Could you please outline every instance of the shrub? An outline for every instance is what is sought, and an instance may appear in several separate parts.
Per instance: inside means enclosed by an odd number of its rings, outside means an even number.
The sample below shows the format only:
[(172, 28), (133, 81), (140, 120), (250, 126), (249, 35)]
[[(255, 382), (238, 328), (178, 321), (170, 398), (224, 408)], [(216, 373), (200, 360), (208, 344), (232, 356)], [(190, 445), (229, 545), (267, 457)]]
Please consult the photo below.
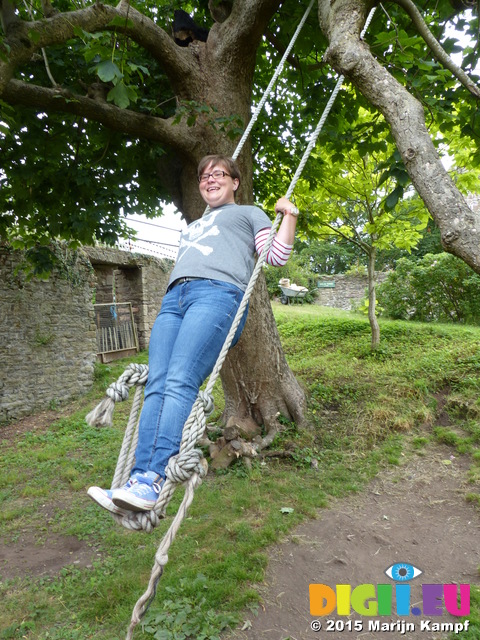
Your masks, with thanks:
[(406, 319), (422, 321), (444, 321), (475, 324), (480, 324), (480, 277), (463, 261), (447, 253), (429, 254), (418, 260), (402, 258), (397, 262), (396, 270), (390, 274), (385, 282), (377, 288), (377, 298), (383, 314), (395, 319)]

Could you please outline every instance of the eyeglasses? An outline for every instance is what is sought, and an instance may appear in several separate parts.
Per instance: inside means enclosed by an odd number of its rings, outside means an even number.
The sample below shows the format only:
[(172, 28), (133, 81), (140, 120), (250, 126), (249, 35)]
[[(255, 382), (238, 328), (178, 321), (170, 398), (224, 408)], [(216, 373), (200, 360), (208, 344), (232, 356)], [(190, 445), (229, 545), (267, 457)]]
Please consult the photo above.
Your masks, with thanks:
[(206, 182), (210, 177), (210, 176), (214, 178), (214, 179), (218, 179), (228, 176), (226, 177), (231, 177), (230, 174), (229, 174), (224, 171), (220, 170), (216, 170), (210, 173), (205, 173), (199, 176), (198, 179), (199, 183)]

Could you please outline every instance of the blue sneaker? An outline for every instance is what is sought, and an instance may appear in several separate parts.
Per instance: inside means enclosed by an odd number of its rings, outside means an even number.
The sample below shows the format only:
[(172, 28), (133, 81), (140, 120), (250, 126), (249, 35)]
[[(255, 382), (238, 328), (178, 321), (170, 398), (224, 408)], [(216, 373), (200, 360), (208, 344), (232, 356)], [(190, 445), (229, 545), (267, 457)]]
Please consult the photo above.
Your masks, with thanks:
[(125, 515), (126, 511), (113, 503), (112, 498), (113, 491), (104, 489), (96, 486), (92, 486), (87, 491), (88, 495), (98, 504), (105, 509), (112, 513), (119, 515)]
[(155, 506), (163, 480), (157, 473), (150, 471), (143, 474), (137, 474), (130, 479), (130, 486), (126, 485), (123, 488), (114, 490), (112, 496), (112, 501), (115, 506), (124, 510), (137, 511), (151, 511)]

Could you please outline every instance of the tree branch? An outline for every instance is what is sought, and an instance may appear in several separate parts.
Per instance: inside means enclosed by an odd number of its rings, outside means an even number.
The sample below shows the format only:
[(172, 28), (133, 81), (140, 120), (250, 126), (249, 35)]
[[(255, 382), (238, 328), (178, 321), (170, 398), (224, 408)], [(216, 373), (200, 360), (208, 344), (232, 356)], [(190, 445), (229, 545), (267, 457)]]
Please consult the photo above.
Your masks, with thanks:
[[(41, 51), (43, 57), (46, 71), (51, 83), (53, 87), (57, 87), (57, 83), (54, 78), (51, 70), (46, 50), (43, 47)], [(24, 0), (24, 4), (27, 12), (31, 20), (33, 20), (33, 16), (31, 8), (27, 3), (26, 0)], [(49, 5), (46, 6), (47, 10), (48, 10)], [(53, 16), (53, 13), (49, 14)]]
[(261, 38), (273, 14), (281, 4), (281, 0), (245, 0), (241, 2), (237, 0), (233, 4), (232, 10), (228, 18), (222, 23), (215, 23), (210, 32), (207, 46), (212, 44), (216, 47), (219, 57), (237, 55), (245, 56), (245, 51), (256, 51)]
[(164, 30), (132, 6), (129, 1), (121, 0), (116, 9), (121, 16), (129, 19), (124, 33), (150, 53), (163, 69), (167, 75), (175, 93), (182, 94), (187, 81), (191, 81), (192, 74), (191, 55), (188, 48), (182, 50)]
[[(49, 46), (62, 44), (75, 37), (75, 30), (79, 28), (89, 33), (114, 30), (122, 32), (148, 51), (162, 67), (177, 93), (181, 91), (192, 74), (191, 56), (185, 51), (180, 50), (171, 37), (151, 20), (122, 0), (116, 7), (96, 3), (84, 9), (68, 12), (55, 14), (48, 18), (32, 21), (17, 20), (12, 36), (8, 35), (5, 41), (11, 48), (8, 63), (0, 60), (0, 79), (2, 75), (1, 67), (16, 68), (29, 61), (36, 52)], [(110, 25), (113, 19), (119, 17), (125, 19), (125, 29)]]
[(435, 38), (425, 22), (421, 14), (412, 0), (390, 0), (401, 7), (407, 12), (418, 32), (425, 41), (431, 50), (434, 57), (458, 79), (476, 98), (480, 98), (480, 89), (470, 78), (461, 67), (457, 66), (440, 44)]
[(188, 127), (181, 123), (173, 125), (172, 119), (164, 119), (155, 117), (126, 109), (122, 109), (106, 102), (78, 95), (58, 87), (52, 89), (26, 83), (13, 79), (5, 87), (2, 98), (10, 104), (61, 112), (79, 116), (98, 122), (113, 130), (164, 144), (173, 147), (179, 152), (188, 157), (192, 150), (192, 137)]
[(330, 222), (321, 220), (319, 222), (320, 226), (326, 227), (326, 228), (331, 230), (333, 234), (339, 236), (348, 242), (355, 244), (359, 249), (368, 254), (368, 249), (369, 245), (362, 240), (358, 234), (354, 223), (349, 223), (354, 233), (353, 237), (347, 234), (346, 234), (337, 227), (336, 227)]

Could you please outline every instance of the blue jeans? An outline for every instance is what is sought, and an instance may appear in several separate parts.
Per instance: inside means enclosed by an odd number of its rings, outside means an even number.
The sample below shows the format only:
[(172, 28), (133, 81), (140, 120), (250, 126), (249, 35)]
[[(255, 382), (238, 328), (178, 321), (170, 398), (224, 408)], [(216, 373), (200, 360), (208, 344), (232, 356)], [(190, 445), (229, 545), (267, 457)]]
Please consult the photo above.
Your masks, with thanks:
[[(131, 473), (153, 471), (165, 478), (165, 468), (171, 456), (178, 453), (184, 424), (197, 397), (199, 389), (213, 368), (229, 331), (243, 296), (242, 290), (231, 284), (215, 280), (201, 279), (178, 284), (167, 292), (163, 299), (161, 309), (152, 329), (149, 346), (149, 374), (145, 390), (144, 403), (139, 424), (139, 438), (135, 455), (135, 466)], [(247, 310), (237, 330), (232, 346), (238, 341), (246, 320)]]

